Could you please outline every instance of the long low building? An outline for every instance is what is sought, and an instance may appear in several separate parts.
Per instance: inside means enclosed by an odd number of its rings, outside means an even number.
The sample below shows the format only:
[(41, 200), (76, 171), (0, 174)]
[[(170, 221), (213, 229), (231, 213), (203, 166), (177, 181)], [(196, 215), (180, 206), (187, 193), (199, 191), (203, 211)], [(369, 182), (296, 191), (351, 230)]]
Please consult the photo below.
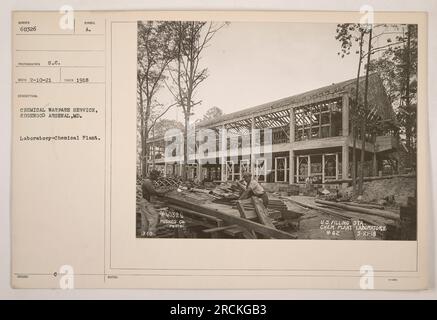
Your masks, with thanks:
[[(260, 182), (295, 184), (309, 182), (322, 184), (330, 180), (347, 179), (351, 176), (353, 141), (352, 127), (356, 121), (351, 121), (356, 109), (356, 78), (307, 92), (221, 116), (211, 120), (196, 123), (195, 134), (191, 134), (189, 140), (194, 142), (188, 156), (188, 174), (191, 179), (224, 181), (240, 179), (243, 171), (251, 171)], [(396, 117), (380, 77), (376, 73), (369, 76), (368, 89), (368, 108), (366, 112), (365, 157), (364, 175), (369, 176), (384, 173), (398, 173), (401, 160), (399, 156), (401, 146), (396, 124)], [(168, 175), (180, 175), (184, 156), (177, 152), (183, 149), (183, 140), (181, 132), (179, 138), (174, 134), (149, 139), (147, 144), (150, 167), (160, 168)], [(360, 159), (362, 140), (360, 129), (362, 121), (358, 121), (355, 129), (359, 133), (356, 141), (357, 159)], [(359, 82), (358, 106), (362, 106), (364, 99), (365, 77), (360, 77)], [(209, 145), (206, 149), (202, 144)]]

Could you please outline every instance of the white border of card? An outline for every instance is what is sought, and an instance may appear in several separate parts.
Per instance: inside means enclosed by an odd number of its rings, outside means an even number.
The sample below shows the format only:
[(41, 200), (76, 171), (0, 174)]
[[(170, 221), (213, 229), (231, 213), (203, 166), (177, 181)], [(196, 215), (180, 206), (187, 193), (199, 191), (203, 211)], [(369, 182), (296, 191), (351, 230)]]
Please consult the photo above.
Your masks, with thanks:
[[(374, 23), (401, 23), (418, 25), (418, 121), (417, 189), (418, 223), (417, 241), (347, 241), (259, 239), (255, 241), (232, 239), (137, 239), (135, 233), (135, 211), (137, 20), (184, 20), (297, 23), (359, 23), (362, 18), (361, 12), (221, 11), (74, 11), (73, 16), (66, 12), (20, 11), (13, 12), (12, 21), (13, 88), (12, 95), (12, 270), (11, 279), (14, 288), (160, 288), (280, 289), (293, 288), (358, 289), (366, 287), (383, 290), (415, 290), (428, 288), (428, 223), (430, 214), (427, 81), (427, 15), (423, 13), (374, 12)], [(71, 120), (22, 119), (20, 109), (37, 105), (65, 107), (94, 107), (83, 118)], [(21, 68), (23, 61), (49, 61), (53, 68)], [(78, 73), (88, 80), (70, 82), (62, 80), (79, 78)], [(20, 139), (29, 136), (39, 136), (30, 142)], [(69, 63), (65, 67), (57, 63)], [(34, 81), (21, 82), (26, 78)]]

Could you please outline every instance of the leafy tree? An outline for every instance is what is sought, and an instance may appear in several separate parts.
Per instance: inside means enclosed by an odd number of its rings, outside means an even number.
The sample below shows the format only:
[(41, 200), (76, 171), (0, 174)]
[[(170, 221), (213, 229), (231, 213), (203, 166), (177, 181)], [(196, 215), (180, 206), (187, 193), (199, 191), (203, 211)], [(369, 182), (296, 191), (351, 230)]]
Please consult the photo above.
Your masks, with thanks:
[(157, 136), (161, 136), (165, 135), (166, 132), (171, 129), (179, 129), (182, 131), (184, 127), (183, 123), (180, 122), (180, 121), (168, 119), (162, 119), (158, 121), (157, 122), (154, 129), (154, 135)]
[[(356, 172), (357, 168), (356, 151), (356, 141), (358, 128), (361, 142), (360, 177), (358, 187), (358, 194), (362, 194), (363, 190), (364, 172), (364, 157), (366, 130), (370, 129), (374, 136), (376, 128), (375, 123), (368, 123), (372, 110), (369, 110), (368, 102), (369, 80), (369, 73), (373, 70), (371, 66), (373, 56), (377, 53), (389, 50), (397, 50), (405, 41), (398, 36), (403, 32), (396, 26), (392, 26), (383, 24), (379, 25), (359, 24), (353, 24), (347, 23), (337, 25), (336, 34), (336, 38), (340, 43), (340, 51), (337, 53), (343, 58), (351, 53), (357, 44), (359, 48), (355, 51), (359, 56), (357, 76), (355, 92), (355, 99), (352, 104), (351, 111), (353, 146), (353, 156), (352, 181), (354, 192), (356, 192)], [(365, 84), (364, 88), (363, 99), (360, 99), (360, 85), (361, 65), (366, 58), (365, 73)], [(384, 44), (377, 46), (373, 44), (381, 38), (386, 40)], [(366, 43), (367, 50), (365, 53), (363, 48)], [(396, 41), (391, 40), (394, 34)]]
[(417, 37), (417, 25), (408, 25), (403, 27), (404, 32), (395, 39), (404, 43), (402, 46), (388, 48), (381, 57), (372, 61), (370, 67), (372, 71), (376, 71), (380, 74), (382, 78), (389, 97), (395, 110), (401, 135), (404, 137), (406, 147), (409, 154), (406, 165), (411, 168), (415, 168), (416, 164), (415, 161), (417, 137)]
[(203, 121), (215, 119), (218, 117), (222, 116), (224, 114), (223, 110), (215, 106), (210, 108), (205, 112), (205, 113), (202, 119)]

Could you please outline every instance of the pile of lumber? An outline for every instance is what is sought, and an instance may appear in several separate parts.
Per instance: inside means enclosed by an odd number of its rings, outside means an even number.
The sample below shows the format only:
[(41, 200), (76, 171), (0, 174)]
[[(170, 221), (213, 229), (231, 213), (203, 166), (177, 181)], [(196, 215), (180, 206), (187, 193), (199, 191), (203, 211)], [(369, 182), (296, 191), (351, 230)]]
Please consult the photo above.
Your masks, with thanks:
[(181, 186), (182, 181), (180, 178), (174, 177), (159, 177), (158, 179), (153, 182), (155, 186), (159, 188), (162, 187), (172, 187), (177, 188), (180, 184)]
[(254, 238), (295, 239), (295, 236), (287, 232), (276, 229), (260, 199), (254, 197), (250, 200), (253, 207), (253, 211), (243, 208), (245, 204), (237, 205), (239, 208), (240, 216), (231, 213), (224, 210), (215, 209), (207, 204), (201, 204), (186, 197), (185, 193), (181, 194), (166, 195), (163, 199), (167, 206), (184, 214), (184, 219), (189, 223), (196, 224), (204, 227), (202, 232), (215, 237), (220, 233), (224, 233), (235, 237), (248, 238), (252, 239)]
[(270, 198), (268, 208), (270, 209), (279, 211), (283, 219), (288, 220), (298, 219), (304, 214), (299, 211), (290, 209), (290, 208), (284, 201), (280, 199)]
[[(300, 218), (304, 214), (295, 210), (291, 210), (285, 203), (284, 201), (280, 199), (270, 198), (267, 210), (267, 216), (277, 219), (276, 218), (280, 217), (284, 220), (295, 220)], [(246, 200), (240, 201), (246, 209), (253, 209), (250, 199)], [(235, 203), (234, 207), (237, 208), (237, 206)]]
[[(289, 201), (297, 205), (310, 210), (311, 211), (316, 212), (342, 220), (348, 220), (353, 223), (360, 221), (368, 225), (379, 227), (386, 227), (386, 232), (377, 231), (379, 239), (398, 239), (397, 233), (398, 235), (400, 224), (400, 216), (398, 213), (377, 208), (372, 208), (364, 207), (359, 203), (350, 203), (348, 204), (331, 201), (327, 201), (316, 199), (309, 200), (299, 199), (289, 199)], [(354, 235), (355, 239), (359, 239), (360, 235), (355, 233), (355, 227), (354, 230)]]
[[(363, 180), (364, 182), (368, 182), (372, 181), (389, 179), (401, 177), (408, 178), (416, 178), (416, 174), (399, 174), (397, 175), (378, 176), (372, 177), (364, 177)], [(339, 179), (337, 180), (331, 180), (323, 182), (326, 184), (337, 184), (348, 183), (352, 183), (352, 179)], [(359, 178), (357, 178), (357, 181), (359, 181)]]
[[(290, 219), (284, 218), (284, 214), (280, 211), (276, 209), (266, 208), (264, 206), (262, 200), (256, 197), (249, 198), (251, 199), (240, 200), (236, 201), (236, 206), (242, 218), (248, 219), (271, 227), (279, 229), (290, 228), (290, 225), (295, 225), (290, 223)], [(285, 208), (281, 207), (282, 210), (288, 211), (284, 203)]]
[(211, 190), (213, 195), (219, 198), (226, 200), (235, 200), (239, 198), (241, 190), (239, 187), (234, 184), (228, 183), (221, 183), (221, 184), (217, 186), (213, 189)]
[[(271, 220), (270, 218), (274, 213), (279, 212), (270, 209), (266, 209), (259, 198), (253, 197), (243, 200), (237, 200), (235, 203), (235, 207), (239, 212), (241, 217), (247, 219), (254, 221), (264, 221)], [(268, 217), (265, 220), (264, 216)]]
[(349, 204), (333, 202), (334, 201), (316, 200), (314, 201), (319, 204), (330, 207), (338, 208), (342, 209), (346, 211), (362, 213), (368, 215), (372, 217), (381, 217), (385, 219), (390, 219), (397, 222), (400, 218), (399, 214), (390, 211), (379, 209), (381, 208), (375, 208), (376, 206), (368, 208), (370, 206), (355, 203)]
[(351, 203), (347, 204), (321, 200), (315, 200), (316, 203), (322, 207), (318, 207), (318, 208), (329, 214), (353, 221), (361, 221), (370, 225), (381, 227), (386, 226), (386, 231), (379, 235), (384, 239), (397, 239), (400, 227), (400, 214), (392, 211), (384, 210), (379, 208), (371, 207), (367, 204)]
[(370, 212), (365, 213), (357, 211), (357, 207), (343, 207), (343, 204), (329, 201), (315, 200), (318, 205), (314, 205), (293, 199), (288, 200), (295, 203), (299, 206), (309, 209), (317, 211), (332, 216), (342, 219), (346, 219), (351, 220), (355, 219), (360, 220), (371, 225), (379, 226), (384, 225), (393, 227), (397, 227), (399, 223), (399, 216), (391, 211), (385, 211), (381, 210), (385, 216), (375, 214)]

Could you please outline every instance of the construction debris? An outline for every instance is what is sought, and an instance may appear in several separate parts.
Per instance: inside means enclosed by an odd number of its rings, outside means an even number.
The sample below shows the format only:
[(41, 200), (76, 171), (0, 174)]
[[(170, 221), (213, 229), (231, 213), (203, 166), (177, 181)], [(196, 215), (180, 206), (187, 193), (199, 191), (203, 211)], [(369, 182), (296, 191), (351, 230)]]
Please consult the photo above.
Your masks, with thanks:
[(351, 202), (346, 203), (351, 206), (362, 207), (362, 208), (379, 209), (383, 210), (386, 207), (382, 206), (384, 205), (374, 204), (363, 203)]
[[(353, 202), (351, 193), (346, 189), (322, 188), (312, 196), (297, 196), (292, 193), (278, 190), (270, 193), (268, 209), (263, 204), (260, 198), (254, 197), (244, 200), (238, 200), (243, 189), (235, 182), (214, 182), (206, 183), (184, 182), (173, 177), (161, 178), (156, 181), (159, 188), (167, 191), (166, 196), (160, 198), (162, 217), (180, 214), (176, 225), (166, 225), (171, 219), (163, 218), (158, 227), (157, 237), (180, 237), (263, 239), (363, 239), (394, 239), (400, 236), (404, 239), (413, 239), (415, 234), (403, 232), (402, 230), (412, 230), (415, 223), (412, 218), (416, 210), (415, 206), (406, 206), (401, 208), (402, 220), (398, 209), (389, 206), (389, 199), (382, 203), (369, 202), (367, 198), (356, 198)], [(141, 188), (137, 188), (137, 197), (141, 196), (140, 192)], [(336, 229), (330, 224), (337, 224)], [(327, 230), (333, 227), (334, 231)]]
[[(397, 178), (416, 178), (416, 174), (399, 174), (397, 175), (375, 176), (376, 177), (364, 177), (363, 181), (366, 182), (379, 180), (383, 180)], [(325, 181), (325, 184), (337, 184), (348, 183), (352, 183), (352, 179), (339, 179), (335, 180)], [(357, 178), (357, 181), (359, 181), (359, 178)]]
[(381, 210), (375, 209), (370, 209), (357, 206), (352, 206), (341, 203), (331, 202), (332, 201), (317, 200), (316, 198), (315, 202), (319, 204), (322, 204), (328, 206), (335, 207), (343, 209), (350, 211), (363, 213), (371, 215), (379, 216), (385, 218), (395, 220), (399, 220), (400, 216), (397, 214), (390, 211)]
[[(220, 228), (219, 231), (228, 231), (232, 228), (238, 228), (240, 232), (244, 235), (244, 238), (253, 238), (253, 233), (255, 233), (266, 238), (285, 239), (293, 239), (297, 238), (293, 234), (276, 229), (274, 226), (266, 225), (246, 219), (234, 214), (225, 208), (217, 209), (219, 208), (212, 208), (209, 204), (208, 206), (194, 203), (179, 195), (175, 194), (165, 196), (163, 201), (186, 214), (196, 216), (200, 213), (202, 218), (209, 220), (217, 219), (221, 224), (207, 229), (215, 228)], [(231, 228), (221, 228), (221, 227), (229, 226)], [(217, 229), (212, 231), (217, 233)]]
[[(308, 237), (311, 238), (321, 237), (319, 227), (325, 223), (340, 224), (347, 224), (352, 234), (345, 232), (339, 237), (333, 237), (332, 232), (328, 238), (333, 239), (357, 239), (363, 240), (378, 239), (394, 239), (398, 237), (400, 229), (399, 217), (393, 212), (389, 212), (395, 215), (390, 218), (384, 217), (377, 215), (359, 212), (350, 208), (338, 207), (343, 204), (329, 201), (322, 201), (309, 197), (297, 197), (293, 199), (290, 198), (289, 201), (308, 210), (306, 214), (301, 218), (301, 222), (304, 223), (305, 234), (309, 233)], [(312, 225), (313, 231), (307, 229), (312, 226), (308, 225), (307, 220), (316, 221)], [(354, 209), (364, 209), (357, 207), (351, 207)], [(319, 220), (319, 226), (316, 225)], [(351, 238), (348, 238), (348, 233)]]

